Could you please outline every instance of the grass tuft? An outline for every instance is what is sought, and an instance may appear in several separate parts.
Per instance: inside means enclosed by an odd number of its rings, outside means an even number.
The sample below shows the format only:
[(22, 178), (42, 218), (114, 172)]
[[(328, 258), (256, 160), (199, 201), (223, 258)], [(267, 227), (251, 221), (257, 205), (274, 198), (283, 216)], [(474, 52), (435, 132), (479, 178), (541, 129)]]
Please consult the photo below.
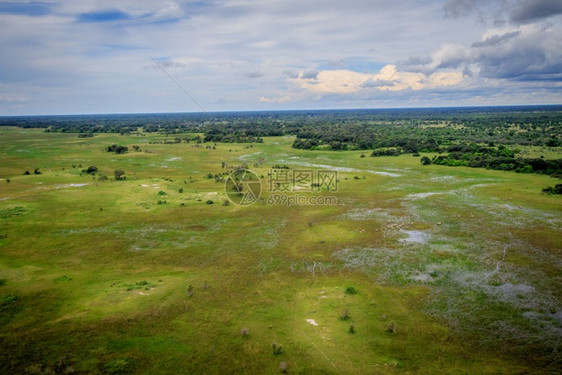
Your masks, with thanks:
[(396, 334), (397, 332), (397, 327), (395, 323), (393, 322), (392, 322), (387, 326), (386, 331), (386, 332), (392, 334)]
[(17, 206), (17, 207), (8, 208), (0, 210), (0, 218), (6, 219), (14, 216), (18, 216), (22, 214), (25, 210), (21, 206)]
[(278, 344), (275, 341), (272, 345), (273, 356), (274, 355), (281, 355), (283, 353), (283, 349), (282, 345)]

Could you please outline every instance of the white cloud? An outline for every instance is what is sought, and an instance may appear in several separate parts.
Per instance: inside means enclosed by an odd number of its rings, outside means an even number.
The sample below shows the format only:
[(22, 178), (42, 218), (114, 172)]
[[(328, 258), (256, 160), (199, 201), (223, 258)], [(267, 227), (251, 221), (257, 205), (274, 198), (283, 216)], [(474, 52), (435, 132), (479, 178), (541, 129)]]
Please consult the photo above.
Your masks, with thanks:
[(377, 73), (373, 74), (363, 73), (347, 70), (325, 70), (318, 72), (316, 80), (308, 79), (302, 77), (288, 80), (315, 94), (353, 94), (365, 89), (371, 89), (376, 88), (389, 91), (418, 90), (456, 85), (462, 81), (463, 75), (461, 71), (442, 72), (438, 72), (427, 75), (422, 73), (402, 72), (396, 72), (396, 65), (386, 65)]
[(260, 97), (258, 101), (261, 103), (286, 103), (292, 101), (293, 99), (292, 97), (288, 95), (283, 95), (285, 96), (273, 97)]

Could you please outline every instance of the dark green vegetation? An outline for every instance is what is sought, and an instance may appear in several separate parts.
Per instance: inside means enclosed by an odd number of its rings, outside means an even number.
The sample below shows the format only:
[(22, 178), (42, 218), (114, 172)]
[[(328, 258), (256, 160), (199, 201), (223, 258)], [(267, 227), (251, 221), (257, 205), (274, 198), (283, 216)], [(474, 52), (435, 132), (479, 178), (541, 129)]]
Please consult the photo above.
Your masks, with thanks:
[[(512, 112), (502, 109), (396, 111), (265, 113), (260, 114), (113, 116), (5, 119), (0, 122), (19, 121), (28, 128), (0, 127), (0, 374), (61, 373), (142, 374), (154, 373), (247, 374), (557, 373), (562, 365), (559, 343), (562, 329), (562, 205), (556, 173), (493, 169), (497, 159), (543, 160), (547, 164), (562, 157), (560, 146), (552, 146), (560, 136), (560, 113), (552, 108), (527, 108)], [(338, 191), (311, 193), (299, 189), (298, 196), (337, 197), (336, 205), (267, 205), (269, 192), (265, 190), (260, 201), (246, 207), (229, 202), (223, 186), (226, 175), (241, 166), (248, 166), (261, 178), (264, 190), (272, 167), (284, 173), (313, 169), (338, 171)], [(439, 149), (420, 149), (414, 158), (402, 145), (374, 145), (378, 151), (399, 150), (400, 156), (363, 157), (371, 152), (358, 150), (336, 151), (324, 142), (311, 151), (294, 148), (299, 130), (359, 129), (363, 127), (390, 139), (395, 131), (407, 138), (431, 133)], [(485, 161), (484, 169), (431, 163), (453, 154), (468, 162)], [(212, 127), (217, 135), (241, 132), (227, 143), (204, 142)], [(127, 146), (127, 153), (106, 152), (108, 145)], [(496, 123), (493, 137), (484, 122)], [(80, 131), (97, 136), (77, 138)], [(348, 149), (358, 146), (342, 138)]]
[[(24, 128), (40, 128), (48, 132), (74, 132), (89, 137), (96, 133), (114, 133), (144, 136), (148, 133), (179, 134), (187, 132), (204, 133), (204, 137), (174, 137), (172, 143), (178, 143), (182, 141), (241, 143), (263, 142), (262, 137), (271, 136), (296, 135), (293, 147), (300, 149), (312, 149), (327, 148), (333, 150), (373, 149), (393, 147), (405, 153), (439, 151), (455, 142), (514, 145), (526, 145), (556, 147), (562, 145), (562, 136), (558, 130), (562, 122), (562, 108), (558, 106), (528, 106), (524, 107), (485, 107), (463, 108), (408, 109), (345, 111), (304, 111), (185, 114), (142, 114), (120, 115), (7, 117), (0, 118), (0, 126), (18, 126)], [(114, 144), (109, 151), (117, 152)]]
[(129, 147), (120, 145), (114, 144), (113, 145), (106, 147), (106, 151), (109, 152), (114, 152), (117, 154), (122, 154), (128, 152), (128, 148)]
[(556, 184), (554, 187), (550, 186), (544, 189), (543, 190), (544, 193), (551, 194), (562, 194), (562, 184)]
[(544, 158), (526, 158), (516, 157), (518, 150), (511, 149), (502, 145), (498, 147), (491, 147), (481, 146), (474, 144), (458, 144), (448, 148), (449, 153), (445, 155), (434, 156), (430, 161), (426, 156), (419, 160), (425, 165), (433, 164), (451, 166), (466, 166), (476, 168), (484, 168), (497, 170), (512, 171), (519, 173), (537, 173), (557, 176), (562, 178), (562, 159), (552, 160), (546, 160)]

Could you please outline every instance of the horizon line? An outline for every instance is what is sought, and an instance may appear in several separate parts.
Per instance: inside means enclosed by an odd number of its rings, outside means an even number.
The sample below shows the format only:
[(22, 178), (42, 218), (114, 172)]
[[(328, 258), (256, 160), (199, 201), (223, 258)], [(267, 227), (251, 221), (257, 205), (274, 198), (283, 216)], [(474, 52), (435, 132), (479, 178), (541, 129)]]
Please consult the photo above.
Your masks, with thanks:
[(46, 117), (83, 116), (140, 115), (179, 115), (183, 114), (190, 115), (204, 115), (232, 113), (257, 113), (280, 112), (304, 112), (308, 111), (319, 112), (335, 111), (362, 112), (382, 110), (386, 111), (391, 110), (420, 110), (443, 109), (462, 109), (495, 108), (518, 108), (541, 107), (562, 107), (562, 103), (558, 104), (534, 104), (478, 105), (442, 106), (412, 107), (391, 107), (369, 108), (332, 108), (288, 109), (267, 109), (245, 110), (222, 110), (202, 112), (204, 111), (183, 112), (179, 111), (175, 112), (117, 112), (111, 113), (107, 112), (91, 113), (85, 113), (36, 114), (0, 115), (0, 118), (19, 117)]

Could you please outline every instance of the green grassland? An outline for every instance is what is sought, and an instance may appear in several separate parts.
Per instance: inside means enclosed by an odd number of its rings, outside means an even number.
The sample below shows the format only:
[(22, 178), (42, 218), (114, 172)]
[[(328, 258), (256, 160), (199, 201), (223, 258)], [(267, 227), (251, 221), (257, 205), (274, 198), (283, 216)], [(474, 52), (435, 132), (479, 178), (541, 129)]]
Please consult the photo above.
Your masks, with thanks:
[[(288, 373), (313, 374), (557, 373), (562, 365), (559, 342), (562, 332), (562, 197), (542, 194), (540, 190), (557, 182), (549, 176), (436, 165), (422, 166), (416, 156), (361, 158), (362, 151), (315, 151), (291, 149), (294, 136), (264, 138), (264, 144), (216, 144), (215, 149), (189, 144), (152, 144), (167, 137), (154, 133), (143, 136), (100, 134), (92, 138), (78, 138), (76, 134), (46, 133), (39, 130), (2, 127), (0, 131), (0, 373), (62, 373), (70, 368), (79, 373), (262, 374), (280, 373), (284, 362)], [(220, 164), (245, 165), (264, 178), (274, 164), (285, 164), (294, 169), (338, 169), (339, 191), (319, 194), (337, 197), (337, 205), (269, 205), (262, 200), (250, 206), (227, 205), (224, 184), (206, 175), (224, 172)], [(110, 144), (128, 145), (130, 152), (120, 155), (103, 151)], [(114, 181), (113, 170), (125, 170), (126, 181)], [(80, 173), (91, 164), (99, 168), (97, 176)], [(524, 151), (537, 156), (542, 150), (529, 148)], [(140, 145), (141, 152), (131, 152), (131, 145)], [(106, 182), (98, 179), (100, 173), (110, 177)], [(345, 293), (352, 286), (358, 293)]]

